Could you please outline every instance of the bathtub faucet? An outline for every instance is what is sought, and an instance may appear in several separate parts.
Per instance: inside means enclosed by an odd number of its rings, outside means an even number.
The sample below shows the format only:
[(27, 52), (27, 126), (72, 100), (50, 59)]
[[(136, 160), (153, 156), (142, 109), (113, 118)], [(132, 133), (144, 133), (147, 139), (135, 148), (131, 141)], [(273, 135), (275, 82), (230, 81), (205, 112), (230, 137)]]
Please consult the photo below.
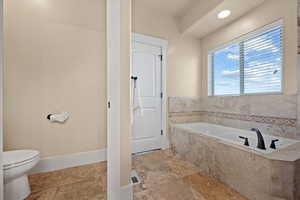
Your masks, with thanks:
[(251, 131), (255, 131), (257, 134), (258, 141), (257, 148), (259, 149), (266, 150), (264, 139), (259, 129), (255, 128), (252, 128)]

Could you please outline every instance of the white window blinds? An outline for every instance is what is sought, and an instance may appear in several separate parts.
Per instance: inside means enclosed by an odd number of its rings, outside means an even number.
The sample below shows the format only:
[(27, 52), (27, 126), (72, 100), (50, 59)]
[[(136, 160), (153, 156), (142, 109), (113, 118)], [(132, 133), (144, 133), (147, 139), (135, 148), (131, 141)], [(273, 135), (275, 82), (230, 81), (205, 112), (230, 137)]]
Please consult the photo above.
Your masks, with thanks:
[(250, 39), (246, 40), (244, 43), (244, 57), (243, 61), (244, 69), (244, 93), (266, 93), (279, 92), (281, 91), (282, 63), (282, 25), (267, 32)]
[(269, 93), (278, 93), (282, 91), (282, 79), (283, 45), (283, 29), (282, 22), (280, 21), (266, 27), (239, 40), (225, 47), (212, 52), (210, 55), (211, 71), (210, 95), (235, 95), (246, 94)]

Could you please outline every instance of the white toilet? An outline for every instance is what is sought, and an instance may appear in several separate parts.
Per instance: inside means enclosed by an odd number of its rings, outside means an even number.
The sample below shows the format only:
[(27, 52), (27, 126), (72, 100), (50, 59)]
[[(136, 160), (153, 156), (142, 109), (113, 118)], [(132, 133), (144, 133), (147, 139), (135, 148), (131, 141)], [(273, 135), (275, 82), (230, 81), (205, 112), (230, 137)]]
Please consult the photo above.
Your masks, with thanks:
[(3, 153), (3, 160), (4, 182), (4, 200), (23, 200), (31, 193), (27, 175), (28, 171), (32, 169), (39, 161), (40, 157), (38, 151), (30, 150), (19, 150), (15, 151), (8, 151)]

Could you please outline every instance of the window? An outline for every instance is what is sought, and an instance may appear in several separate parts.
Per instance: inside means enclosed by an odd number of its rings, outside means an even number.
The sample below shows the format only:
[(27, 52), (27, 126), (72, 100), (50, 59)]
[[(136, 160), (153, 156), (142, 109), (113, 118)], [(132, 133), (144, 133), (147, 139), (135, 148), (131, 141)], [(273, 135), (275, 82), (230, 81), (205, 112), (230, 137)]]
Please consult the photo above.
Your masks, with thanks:
[(278, 93), (282, 91), (282, 69), (283, 51), (282, 46), (283, 30), (282, 21), (278, 21), (244, 37), (224, 47), (211, 52), (209, 55), (210, 64), (209, 95), (215, 96), (224, 95), (235, 95), (267, 93)]

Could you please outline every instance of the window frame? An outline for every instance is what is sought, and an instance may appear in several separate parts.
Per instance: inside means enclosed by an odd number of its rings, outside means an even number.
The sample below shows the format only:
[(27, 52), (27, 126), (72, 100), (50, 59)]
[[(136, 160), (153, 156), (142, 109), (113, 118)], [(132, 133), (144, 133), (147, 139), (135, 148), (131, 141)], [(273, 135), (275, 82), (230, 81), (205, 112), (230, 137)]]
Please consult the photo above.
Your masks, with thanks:
[[(285, 50), (284, 41), (285, 39), (284, 34), (285, 30), (284, 26), (283, 19), (280, 19), (270, 24), (264, 26), (253, 31), (242, 36), (237, 39), (232, 40), (208, 52), (208, 96), (237, 96), (258, 95), (266, 95), (283, 94), (284, 84), (284, 66)], [(248, 93), (244, 93), (244, 65), (240, 64), (240, 90), (239, 94), (227, 94), (217, 95), (213, 92), (215, 91), (214, 86), (214, 67), (213, 56), (215, 52), (223, 49), (229, 46), (234, 44), (241, 45), (245, 41), (268, 32), (275, 28), (281, 26), (282, 32), (282, 40), (281, 38), (282, 45), (282, 49), (281, 47), (282, 53), (281, 75), (281, 90), (277, 92), (268, 92)], [(244, 48), (240, 48), (240, 50), (242, 49)], [(244, 62), (239, 61), (242, 63)]]

